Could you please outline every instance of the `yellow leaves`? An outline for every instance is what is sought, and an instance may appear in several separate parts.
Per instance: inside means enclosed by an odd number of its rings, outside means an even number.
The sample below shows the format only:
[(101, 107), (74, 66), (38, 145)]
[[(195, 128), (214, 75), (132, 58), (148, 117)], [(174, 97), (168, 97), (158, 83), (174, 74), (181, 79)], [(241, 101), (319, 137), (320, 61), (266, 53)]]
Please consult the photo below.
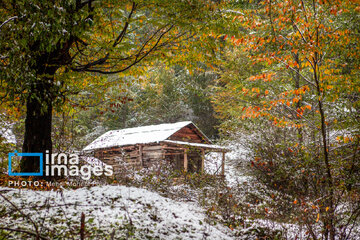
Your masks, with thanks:
[(326, 213), (329, 209), (329, 207), (326, 207), (325, 211), (326, 209)]
[(320, 218), (320, 214), (318, 212), (316, 222), (318, 222)]

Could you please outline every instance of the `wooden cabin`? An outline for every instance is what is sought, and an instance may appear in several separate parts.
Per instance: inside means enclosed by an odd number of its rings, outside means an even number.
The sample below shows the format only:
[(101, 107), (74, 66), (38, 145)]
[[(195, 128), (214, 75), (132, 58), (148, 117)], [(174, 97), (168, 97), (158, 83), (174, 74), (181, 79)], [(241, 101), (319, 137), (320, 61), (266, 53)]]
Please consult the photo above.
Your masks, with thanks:
[(135, 170), (139, 170), (143, 168), (160, 167), (164, 164), (171, 166), (176, 170), (187, 172), (197, 172), (199, 173), (204, 171), (205, 155), (208, 152), (218, 152), (222, 153), (222, 158), (221, 169), (218, 169), (219, 174), (224, 175), (225, 154), (228, 150), (226, 148), (212, 144), (211, 142), (201, 131), (195, 124), (189, 121), (175, 123), (145, 126), (118, 130), (114, 130), (107, 132), (95, 140), (82, 150), (92, 153), (94, 157), (99, 159), (106, 164), (113, 166), (115, 176), (121, 173), (121, 169), (125, 164)]

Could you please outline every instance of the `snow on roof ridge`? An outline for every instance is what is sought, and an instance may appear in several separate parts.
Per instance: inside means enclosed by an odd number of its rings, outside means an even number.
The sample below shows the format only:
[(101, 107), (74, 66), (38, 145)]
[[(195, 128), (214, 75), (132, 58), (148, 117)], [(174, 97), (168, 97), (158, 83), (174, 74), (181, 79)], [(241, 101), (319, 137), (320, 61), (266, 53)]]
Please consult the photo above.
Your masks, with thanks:
[(143, 131), (133, 132), (129, 130), (142, 129), (143, 127), (143, 129), (155, 127), (159, 127), (162, 125), (169, 125), (169, 128), (165, 128), (161, 130), (170, 130), (174, 129), (174, 125), (180, 124), (181, 123), (185, 124), (185, 123), (187, 124), (183, 126), (185, 126), (189, 124), (193, 124), (196, 125), (193, 122), (189, 121), (181, 121), (183, 122), (169, 123), (165, 123), (152, 125), (148, 125), (136, 127), (120, 129), (116, 130), (111, 130), (107, 132), (126, 132), (126, 134), (131, 134), (138, 133), (161, 131), (160, 129), (149, 130), (147, 131)]

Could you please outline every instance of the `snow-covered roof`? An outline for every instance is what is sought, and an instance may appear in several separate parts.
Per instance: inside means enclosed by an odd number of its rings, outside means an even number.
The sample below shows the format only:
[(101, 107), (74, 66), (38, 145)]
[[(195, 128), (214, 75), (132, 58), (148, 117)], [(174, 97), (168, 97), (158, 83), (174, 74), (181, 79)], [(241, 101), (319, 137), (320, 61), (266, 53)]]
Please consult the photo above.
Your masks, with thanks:
[(182, 122), (172, 123), (146, 126), (116, 130), (109, 131), (102, 135), (87, 146), (82, 150), (87, 151), (102, 148), (139, 144), (146, 144), (150, 143), (159, 142), (165, 140), (179, 130), (188, 125), (193, 123), (190, 121), (184, 121)]

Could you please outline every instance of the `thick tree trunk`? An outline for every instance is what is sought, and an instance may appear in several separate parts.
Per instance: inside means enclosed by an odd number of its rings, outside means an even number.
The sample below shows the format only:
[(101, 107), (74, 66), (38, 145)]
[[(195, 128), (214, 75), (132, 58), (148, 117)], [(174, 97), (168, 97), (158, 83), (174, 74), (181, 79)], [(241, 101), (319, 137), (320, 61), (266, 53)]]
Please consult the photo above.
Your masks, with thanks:
[[(22, 152), (27, 153), (43, 153), (45, 158), (45, 153), (47, 149), (51, 154), (52, 146), (51, 134), (52, 122), (52, 108), (51, 85), (53, 79), (45, 78), (43, 81), (35, 83), (27, 99), (26, 109), (25, 132)], [(23, 157), (20, 164), (21, 172), (39, 172), (39, 157)]]
[[(23, 149), (23, 153), (43, 153), (44, 158), (47, 149), (51, 155), (52, 149), (52, 141), (51, 137), (52, 123), (52, 113), (54, 100), (60, 94), (54, 85), (54, 77), (58, 68), (70, 62), (71, 58), (69, 52), (70, 47), (74, 40), (72, 37), (62, 45), (59, 44), (57, 49), (50, 53), (45, 52), (36, 56), (34, 65), (30, 67), (35, 70), (38, 79), (32, 83), (27, 99), (26, 108), (25, 132), (24, 136)], [(20, 168), (21, 172), (39, 172), (39, 161), (38, 157), (24, 157), (21, 159)], [(30, 47), (34, 52), (39, 51), (37, 43)]]

